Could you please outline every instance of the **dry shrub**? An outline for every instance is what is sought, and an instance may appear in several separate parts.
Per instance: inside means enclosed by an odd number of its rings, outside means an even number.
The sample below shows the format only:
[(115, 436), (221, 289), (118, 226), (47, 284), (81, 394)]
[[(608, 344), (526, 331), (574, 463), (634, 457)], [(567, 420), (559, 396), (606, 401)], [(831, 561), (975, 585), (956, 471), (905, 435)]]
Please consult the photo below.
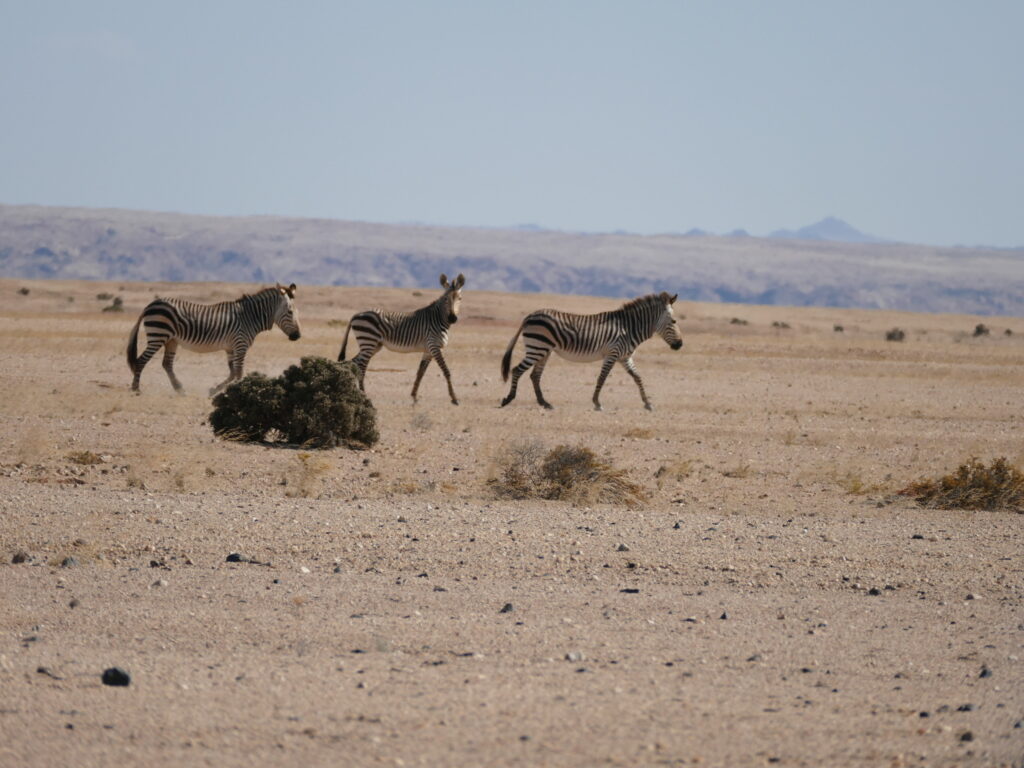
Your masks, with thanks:
[(990, 334), (990, 330), (984, 323), (980, 323), (976, 325), (973, 333), (973, 337), (986, 336)]
[(650, 439), (654, 437), (656, 433), (652, 429), (640, 427), (634, 427), (629, 429), (624, 433), (624, 437), (638, 439)]
[(886, 341), (901, 342), (905, 340), (905, 332), (899, 328), (893, 328), (886, 332), (885, 337)]
[(1008, 510), (1024, 512), (1024, 473), (1011, 464), (1005, 457), (994, 459), (989, 467), (973, 457), (950, 474), (936, 479), (923, 479), (912, 483), (897, 493), (914, 498), (921, 506), (943, 509), (993, 510)]
[(566, 501), (576, 504), (608, 503), (632, 506), (644, 502), (646, 495), (641, 487), (629, 480), (624, 470), (614, 468), (586, 447), (561, 445), (546, 451), (537, 443), (511, 445), (498, 460), (497, 475), (488, 480), (488, 484), (498, 497), (518, 499), (535, 498)]
[(736, 317), (732, 317), (729, 324), (736, 325), (749, 325), (748, 320)]

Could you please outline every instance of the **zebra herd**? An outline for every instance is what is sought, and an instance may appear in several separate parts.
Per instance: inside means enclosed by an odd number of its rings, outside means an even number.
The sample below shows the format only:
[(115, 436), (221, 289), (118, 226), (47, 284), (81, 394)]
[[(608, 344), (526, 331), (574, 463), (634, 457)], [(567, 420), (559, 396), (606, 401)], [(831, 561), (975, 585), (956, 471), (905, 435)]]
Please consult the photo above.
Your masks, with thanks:
[[(641, 343), (658, 334), (675, 351), (684, 345), (672, 307), (678, 296), (663, 292), (639, 297), (614, 310), (593, 314), (576, 314), (553, 309), (538, 310), (526, 316), (507, 348), (500, 365), (504, 382), (511, 376), (510, 390), (501, 403), (502, 408), (515, 399), (519, 378), (532, 368), (530, 376), (538, 404), (549, 410), (552, 406), (544, 397), (539, 382), (552, 351), (572, 362), (603, 361), (592, 399), (596, 410), (601, 410), (599, 394), (614, 364), (619, 362), (636, 382), (646, 410), (653, 409), (631, 355)], [(126, 356), (133, 375), (132, 390), (138, 392), (142, 369), (160, 349), (164, 349), (163, 366), (176, 392), (183, 389), (172, 368), (178, 346), (202, 352), (224, 350), (228, 355), (229, 377), (210, 391), (211, 396), (242, 376), (245, 356), (257, 334), (276, 325), (293, 341), (302, 336), (294, 301), (296, 284), (286, 287), (278, 285), (235, 300), (209, 305), (175, 299), (156, 298), (144, 309), (131, 332)], [(448, 344), (449, 328), (458, 320), (465, 277), (460, 273), (452, 282), (443, 273), (439, 279), (444, 291), (435, 301), (413, 312), (393, 312), (377, 308), (356, 313), (349, 322), (338, 360), (345, 361), (349, 335), (354, 333), (359, 350), (353, 359), (357, 368), (359, 385), (363, 389), (368, 362), (383, 347), (400, 352), (422, 353), (411, 395), (415, 403), (422, 378), (432, 359), (444, 374), (452, 404), (459, 404), (442, 351)], [(520, 335), (524, 338), (525, 355), (518, 365), (511, 369), (511, 359)], [(146, 347), (141, 355), (136, 354), (140, 326), (146, 331)]]

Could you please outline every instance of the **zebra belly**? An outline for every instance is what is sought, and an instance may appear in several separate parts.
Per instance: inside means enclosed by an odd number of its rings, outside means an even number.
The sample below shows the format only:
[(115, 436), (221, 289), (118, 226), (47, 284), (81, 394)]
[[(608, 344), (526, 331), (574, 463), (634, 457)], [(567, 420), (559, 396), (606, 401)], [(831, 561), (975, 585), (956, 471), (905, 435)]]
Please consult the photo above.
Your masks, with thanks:
[(555, 352), (564, 359), (574, 362), (592, 362), (604, 359), (607, 355), (607, 351), (603, 350), (591, 351), (582, 351), (564, 350), (559, 348), (555, 348)]
[(422, 353), (427, 351), (426, 345), (421, 342), (419, 344), (413, 343), (409, 344), (409, 343), (404, 344), (397, 342), (384, 339), (384, 348), (389, 349), (393, 352), (418, 352)]
[(201, 343), (197, 342), (189, 342), (178, 338), (179, 345), (184, 348), (193, 351), (204, 353), (219, 351), (226, 351), (232, 349), (232, 342), (227, 340)]

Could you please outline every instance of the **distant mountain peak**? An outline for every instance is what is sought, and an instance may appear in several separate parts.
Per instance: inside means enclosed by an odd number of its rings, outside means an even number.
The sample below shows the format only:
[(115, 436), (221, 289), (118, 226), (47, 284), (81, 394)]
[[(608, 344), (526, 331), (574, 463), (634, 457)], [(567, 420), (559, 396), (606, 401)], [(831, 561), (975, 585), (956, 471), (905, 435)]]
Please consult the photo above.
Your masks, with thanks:
[(880, 243), (885, 241), (881, 238), (861, 232), (843, 220), (833, 216), (826, 216), (818, 222), (805, 226), (795, 231), (791, 230), (777, 230), (770, 233), (769, 237), (778, 238), (857, 243)]

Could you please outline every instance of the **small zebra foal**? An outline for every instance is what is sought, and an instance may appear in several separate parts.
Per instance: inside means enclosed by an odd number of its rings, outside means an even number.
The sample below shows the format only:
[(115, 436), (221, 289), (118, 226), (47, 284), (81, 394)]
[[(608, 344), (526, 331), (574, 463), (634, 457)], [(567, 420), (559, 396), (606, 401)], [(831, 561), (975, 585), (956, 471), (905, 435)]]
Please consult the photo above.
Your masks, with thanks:
[[(210, 391), (211, 397), (242, 375), (245, 356), (256, 335), (277, 325), (293, 341), (299, 339), (301, 334), (294, 298), (296, 287), (294, 283), (286, 288), (279, 284), (271, 288), (265, 288), (252, 295), (243, 295), (240, 299), (214, 304), (203, 304), (172, 298), (157, 298), (145, 308), (132, 330), (127, 347), (127, 362), (133, 374), (132, 390), (138, 393), (142, 371), (151, 358), (164, 347), (163, 366), (175, 390), (180, 393), (183, 387), (175, 375), (173, 365), (178, 346), (201, 352), (225, 350), (228, 358), (229, 377)], [(146, 347), (141, 356), (136, 353), (140, 325), (145, 327)]]
[(448, 328), (458, 320), (462, 296), (462, 288), (465, 283), (464, 275), (460, 273), (451, 283), (445, 274), (440, 274), (440, 285), (446, 289), (434, 302), (413, 312), (392, 312), (381, 309), (373, 309), (357, 313), (350, 320), (338, 358), (339, 362), (345, 360), (349, 333), (354, 331), (359, 350), (353, 361), (357, 366), (360, 389), (364, 391), (364, 379), (369, 361), (382, 347), (399, 352), (421, 352), (422, 354), (411, 395), (415, 403), (421, 381), (431, 359), (435, 360), (445, 377), (451, 401), (455, 406), (459, 403), (454, 391), (449, 370), (442, 353), (448, 342)]
[(512, 379), (510, 391), (500, 404), (503, 408), (516, 397), (518, 379), (532, 366), (531, 378), (538, 403), (546, 409), (554, 408), (543, 396), (540, 384), (542, 373), (552, 351), (573, 362), (589, 362), (604, 359), (592, 398), (596, 410), (601, 411), (599, 394), (609, 373), (616, 362), (620, 362), (637, 384), (646, 410), (653, 410), (631, 356), (639, 344), (658, 333), (673, 350), (681, 349), (683, 343), (672, 307), (678, 296), (662, 292), (641, 297), (622, 305), (619, 309), (590, 315), (581, 315), (549, 309), (536, 311), (526, 317), (510, 343), (503, 358), (501, 369), (503, 380), (508, 382), (511, 358), (519, 336), (523, 336), (526, 349), (525, 358), (511, 371)]

